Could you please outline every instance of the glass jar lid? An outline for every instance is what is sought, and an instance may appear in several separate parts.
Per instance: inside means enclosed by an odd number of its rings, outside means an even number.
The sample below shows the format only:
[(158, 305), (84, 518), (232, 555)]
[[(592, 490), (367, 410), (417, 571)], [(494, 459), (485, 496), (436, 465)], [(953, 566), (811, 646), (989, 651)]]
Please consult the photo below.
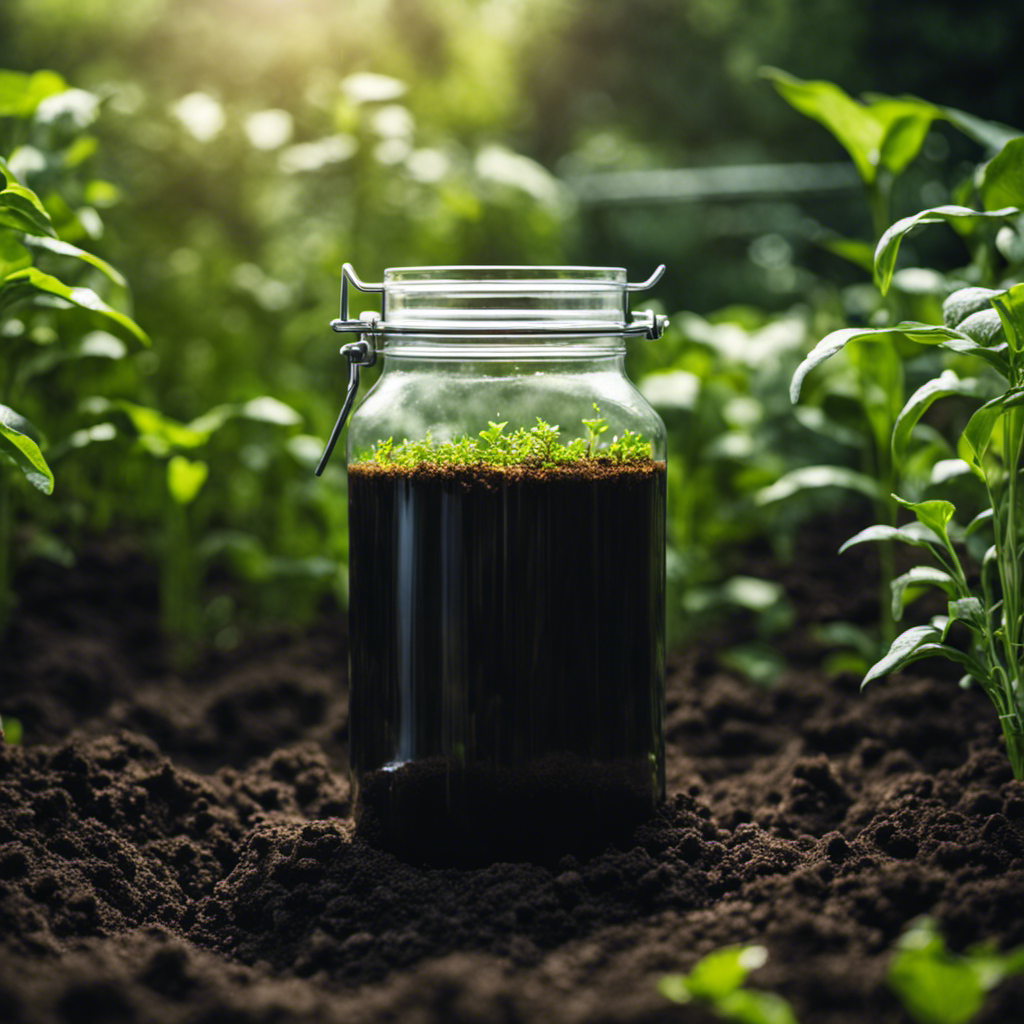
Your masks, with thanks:
[[(649, 311), (630, 313), (629, 293), (651, 288), (665, 272), (662, 264), (645, 283), (629, 283), (624, 268), (553, 266), (453, 266), (388, 268), (380, 284), (363, 283), (348, 262), (342, 270), (341, 317), (331, 323), (334, 331), (374, 334), (470, 334), (486, 337), (510, 335), (660, 336), (668, 319)], [(348, 310), (348, 283), (362, 291), (381, 294), (381, 310), (351, 319)]]

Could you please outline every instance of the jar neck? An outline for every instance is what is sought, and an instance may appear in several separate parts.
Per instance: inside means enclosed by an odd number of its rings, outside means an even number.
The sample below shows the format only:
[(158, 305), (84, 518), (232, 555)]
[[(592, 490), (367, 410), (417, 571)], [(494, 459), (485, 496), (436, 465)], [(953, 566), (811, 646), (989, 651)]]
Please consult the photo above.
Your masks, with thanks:
[(567, 336), (545, 338), (498, 335), (490, 337), (483, 336), (423, 335), (412, 336), (384, 335), (382, 344), (378, 338), (378, 350), (388, 359), (453, 360), (468, 362), (491, 361), (608, 361), (613, 363), (622, 359), (626, 351), (625, 339), (620, 336), (575, 337)]

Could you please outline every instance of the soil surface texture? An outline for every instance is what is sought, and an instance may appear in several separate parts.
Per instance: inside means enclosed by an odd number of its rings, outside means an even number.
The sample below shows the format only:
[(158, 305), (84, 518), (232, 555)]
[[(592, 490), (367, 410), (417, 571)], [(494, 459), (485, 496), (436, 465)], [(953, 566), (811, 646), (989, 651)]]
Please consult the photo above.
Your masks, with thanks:
[[(269, 1024), (409, 1022), (413, 1024), (686, 1024), (713, 1020), (702, 1007), (672, 1005), (657, 993), (657, 979), (728, 943), (762, 942), (770, 956), (749, 982), (789, 998), (801, 1024), (903, 1024), (907, 1019), (884, 983), (890, 949), (906, 923), (922, 913), (933, 915), (955, 949), (987, 937), (1003, 948), (1024, 943), (1024, 785), (1012, 780), (991, 708), (980, 693), (960, 690), (940, 662), (871, 686), (861, 695), (854, 675), (826, 678), (809, 627), (823, 619), (869, 619), (873, 592), (862, 562), (834, 560), (835, 536), (808, 530), (798, 572), (753, 559), (749, 571), (782, 580), (798, 610), (799, 625), (778, 647), (790, 667), (772, 688), (758, 688), (721, 668), (718, 653), (734, 637), (707, 638), (668, 659), (667, 801), (653, 818), (599, 853), (458, 870), (416, 866), (368, 845), (349, 820), (345, 616), (333, 610), (310, 632), (265, 634), (182, 672), (172, 670), (157, 635), (157, 578), (127, 541), (98, 544), (70, 570), (35, 562), (21, 574), (21, 605), (0, 659), (0, 713), (23, 722), (24, 744), (0, 747), (0, 1020), (7, 1024), (125, 1022)], [(1021, 1021), (1024, 985), (1018, 978), (991, 993), (979, 1021)]]

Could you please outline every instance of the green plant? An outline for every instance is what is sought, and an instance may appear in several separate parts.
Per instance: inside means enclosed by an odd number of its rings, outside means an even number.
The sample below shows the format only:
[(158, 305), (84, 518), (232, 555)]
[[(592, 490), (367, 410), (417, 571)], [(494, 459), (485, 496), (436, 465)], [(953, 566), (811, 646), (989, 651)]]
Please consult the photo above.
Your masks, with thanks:
[(651, 444), (642, 435), (626, 429), (603, 448), (598, 447), (599, 438), (610, 428), (595, 402), (596, 417), (582, 420), (589, 437), (560, 441), (560, 428), (539, 418), (532, 428), (519, 427), (508, 435), (504, 432), (508, 422), (488, 421), (487, 429), (480, 431), (477, 438), (462, 435), (442, 443), (434, 441), (429, 432), (424, 439), (417, 441), (406, 439), (396, 445), (392, 437), (377, 443), (369, 450), (359, 454), (356, 461), (410, 467), (422, 464), (441, 465), (482, 465), (498, 467), (517, 465), (550, 466), (600, 457), (625, 462), (651, 459)]
[(743, 987), (749, 973), (763, 966), (769, 956), (764, 946), (729, 946), (703, 957), (688, 974), (673, 974), (662, 977), (658, 984), (658, 991), (673, 1002), (682, 1004), (694, 1002), (706, 1005), (721, 1019), (736, 1024), (798, 1024), (788, 1001), (775, 993)]
[[(83, 201), (91, 186), (81, 187), (75, 176), (95, 148), (96, 140), (85, 132), (98, 112), (98, 99), (82, 90), (69, 89), (63, 79), (52, 71), (29, 74), (0, 70), (0, 152), (0, 219), (0, 528), (0, 636), (15, 603), (11, 585), (12, 535), (17, 509), (27, 498), (14, 487), (17, 474), (38, 492), (48, 495), (54, 491), (54, 475), (46, 456), (44, 434), (34, 421), (40, 415), (50, 431), (62, 427), (62, 396), (51, 387), (39, 387), (40, 379), (66, 364), (92, 358), (119, 360), (128, 353), (120, 337), (145, 346), (149, 338), (129, 316), (103, 300), (90, 284), (104, 284), (126, 298), (126, 280), (109, 263), (68, 240), (83, 236), (87, 224), (97, 227), (98, 214)], [(39, 191), (18, 180), (17, 167)], [(102, 193), (101, 182), (92, 181), (92, 196)], [(94, 331), (97, 321), (114, 334)]]
[[(892, 617), (900, 618), (909, 593), (936, 587), (947, 597), (947, 613), (897, 635), (887, 654), (866, 672), (864, 684), (891, 671), (936, 654), (964, 667), (963, 685), (979, 684), (996, 707), (1015, 777), (1024, 779), (1024, 589), (1021, 584), (1024, 537), (1020, 481), (1024, 446), (1024, 283), (1006, 288), (963, 287), (952, 291), (944, 305), (945, 325), (905, 322), (889, 327), (844, 329), (824, 338), (798, 369), (791, 386), (795, 401), (807, 372), (852, 343), (895, 339), (952, 353), (958, 365), (977, 365), (978, 375), (965, 378), (949, 367), (920, 386), (905, 403), (894, 422), (890, 438), (890, 458), (897, 475), (924, 451), (932, 491), (947, 489), (953, 480), (972, 479), (982, 486), (982, 510), (961, 528), (954, 521), (955, 503), (940, 497), (914, 501), (892, 492), (892, 500), (913, 513), (916, 523), (898, 527), (891, 521), (870, 526), (845, 543), (841, 551), (865, 541), (906, 544), (926, 550), (933, 564), (918, 566), (890, 581)], [(928, 210), (895, 223), (881, 238), (875, 254), (875, 274), (883, 294), (889, 286), (896, 253), (904, 237), (918, 225), (945, 221), (989, 234), (986, 227), (993, 221), (1006, 225), (999, 248), (1018, 260), (1003, 271), (1012, 281), (1019, 268), (1020, 206), (1024, 206), (1024, 139), (1010, 141), (979, 175), (982, 209), (947, 207)], [(921, 422), (936, 400), (953, 396), (980, 404), (953, 440)], [(989, 531), (992, 543), (981, 552), (977, 574), (956, 549)], [(991, 242), (985, 235), (977, 241), (968, 281), (992, 262), (976, 255)]]
[(302, 423), (298, 412), (271, 396), (261, 396), (242, 403), (222, 403), (186, 424), (151, 408), (121, 399), (111, 400), (96, 395), (82, 404), (94, 416), (125, 420), (123, 434), (135, 437), (134, 451), (145, 454), (161, 466), (163, 476), (160, 505), (161, 535), (157, 543), (161, 568), (160, 586), (162, 623), (177, 650), (180, 661), (186, 662), (194, 655), (204, 634), (201, 558), (217, 549), (197, 542), (202, 533), (191, 510), (210, 475), (210, 461), (195, 456), (205, 452), (217, 435), (231, 423), (261, 424), (288, 429)]
[(887, 970), (887, 982), (916, 1024), (968, 1024), (982, 1007), (985, 996), (1007, 977), (1024, 973), (1024, 946), (1000, 955), (991, 943), (974, 944), (961, 955), (950, 953), (932, 918), (922, 917), (911, 923), (898, 940)]
[[(1012, 129), (912, 97), (866, 96), (859, 102), (832, 83), (802, 81), (775, 69), (764, 69), (781, 95), (795, 108), (825, 126), (846, 149), (862, 178), (871, 210), (876, 246), (823, 231), (819, 243), (873, 273), (880, 301), (860, 314), (875, 326), (904, 325), (913, 306), (931, 316), (948, 292), (965, 284), (996, 284), (998, 227), (1018, 213), (1012, 206), (1014, 154), (1020, 143)], [(810, 420), (810, 405), (800, 412), (811, 429), (828, 429), (838, 436), (850, 433), (860, 453), (860, 466), (826, 465), (802, 467), (781, 478), (759, 496), (763, 505), (786, 500), (803, 491), (832, 486), (870, 499), (879, 523), (895, 528), (899, 507), (893, 493), (909, 494), (922, 490), (935, 460), (951, 454), (942, 438), (933, 434), (929, 451), (920, 445), (911, 458), (895, 459), (891, 440), (913, 384), (936, 376), (945, 368), (937, 352), (916, 344), (928, 340), (907, 330), (846, 328), (829, 334), (810, 354), (793, 376), (790, 391), (795, 404), (810, 370), (845, 347), (845, 360), (818, 389), (818, 425)], [(972, 174), (953, 191), (965, 202), (977, 191), (979, 210), (957, 204), (931, 208), (890, 225), (893, 189), (920, 152), (933, 122), (943, 119), (996, 155), (978, 170), (979, 187)], [(909, 268), (897, 289), (896, 256), (903, 238), (918, 225), (948, 221), (970, 247), (972, 262), (953, 279), (921, 268)], [(879, 545), (879, 649), (885, 652), (895, 639), (898, 615), (892, 614), (891, 590), (896, 574), (896, 555), (892, 540), (882, 539)], [(1004, 237), (1003, 253), (1011, 254), (1009, 240)], [(851, 340), (875, 342), (846, 347)], [(1019, 252), (1009, 262), (1020, 263)], [(975, 386), (966, 383), (959, 394)]]

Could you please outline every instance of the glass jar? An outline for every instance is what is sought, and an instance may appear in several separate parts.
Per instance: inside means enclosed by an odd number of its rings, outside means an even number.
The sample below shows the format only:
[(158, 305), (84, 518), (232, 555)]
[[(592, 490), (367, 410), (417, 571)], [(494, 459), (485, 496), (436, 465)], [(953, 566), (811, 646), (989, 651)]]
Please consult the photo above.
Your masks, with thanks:
[(383, 294), (381, 317), (347, 318), (347, 290), (336, 329), (363, 331), (362, 341), (346, 348), (357, 385), (359, 364), (383, 357), (383, 371), (350, 420), (348, 443), (350, 559), (350, 756), (357, 827), (372, 841), (414, 861), (460, 864), (585, 852), (627, 833), (664, 797), (664, 638), (665, 428), (623, 371), (627, 336), (660, 336), (664, 318), (628, 312), (629, 293), (652, 284), (630, 285), (623, 269), (491, 267), (402, 268), (386, 270), (383, 285), (364, 285), (347, 265), (344, 282)]

